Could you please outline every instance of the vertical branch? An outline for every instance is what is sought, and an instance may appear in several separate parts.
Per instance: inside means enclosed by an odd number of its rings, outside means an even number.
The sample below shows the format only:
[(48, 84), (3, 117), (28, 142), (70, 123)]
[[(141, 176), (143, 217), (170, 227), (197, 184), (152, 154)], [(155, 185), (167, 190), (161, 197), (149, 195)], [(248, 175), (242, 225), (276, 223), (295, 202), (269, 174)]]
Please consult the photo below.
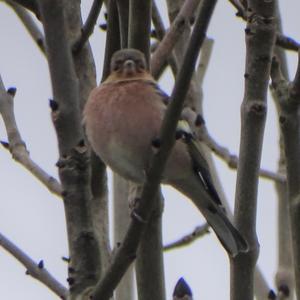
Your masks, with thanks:
[[(273, 62), (272, 69), (272, 86), (276, 94), (275, 100), (276, 98), (280, 111), (279, 119), (283, 142), (286, 161), (287, 172), (288, 202), (289, 216), (292, 238), (293, 265), (295, 278), (295, 285), (297, 298), (300, 298), (300, 238), (299, 234), (300, 226), (300, 206), (299, 208), (300, 190), (299, 184), (300, 178), (300, 162), (298, 158), (300, 149), (300, 127), (299, 113), (300, 95), (300, 52), (298, 58), (298, 66), (294, 81), (290, 84), (284, 79), (280, 71), (278, 63), (275, 59)], [(279, 291), (288, 294), (292, 293), (290, 286), (283, 285)]]
[(109, 0), (107, 6), (107, 15), (108, 13), (107, 22), (107, 31), (105, 49), (105, 54), (104, 63), (101, 82), (102, 81), (103, 82), (109, 74), (110, 72), (110, 64), (111, 58), (114, 52), (120, 49), (121, 45), (120, 38), (120, 33), (117, 4), (116, 0)]
[[(113, 195), (114, 217), (114, 244), (119, 245), (123, 240), (130, 222), (129, 201), (130, 194), (129, 189), (130, 183), (114, 172), (113, 177)], [(115, 300), (131, 300), (134, 298), (133, 283), (134, 279), (133, 266), (130, 266), (120, 282), (116, 290), (115, 295)]]
[(59, 173), (63, 188), (63, 194), (67, 226), (68, 238), (70, 255), (69, 276), (68, 280), (70, 285), (71, 299), (82, 293), (85, 289), (94, 284), (99, 276), (100, 266), (98, 245), (95, 237), (88, 204), (91, 195), (89, 185), (89, 173), (87, 149), (83, 141), (83, 130), (82, 132), (79, 104), (79, 94), (78, 83), (72, 59), (70, 47), (70, 41), (67, 32), (64, 14), (64, 2), (57, 0), (44, 0), (39, 2), (45, 34), (46, 42), (47, 55), (51, 77), (54, 100), (51, 101), (52, 115), (57, 134), (60, 158), (57, 164), (59, 168)]
[[(136, 265), (136, 272), (139, 300), (161, 299), (165, 299), (164, 275), (163, 260), (162, 230), (161, 217), (162, 211), (161, 207), (162, 196), (155, 196), (155, 209), (149, 220), (148, 224), (139, 246)], [(144, 53), (149, 67), (150, 51), (151, 10), (151, 1), (130, 0), (129, 13), (129, 39), (128, 43), (130, 48), (134, 48), (138, 49)]]
[[(283, 299), (293, 299), (294, 283), (294, 278), (292, 254), (292, 248), (291, 231), (289, 219), (288, 194), (286, 183), (275, 182), (278, 201), (278, 225), (278, 267), (275, 280), (278, 292), (289, 289), (289, 294)], [(287, 80), (289, 79), (286, 55), (282, 47), (276, 46), (274, 50), (276, 56), (280, 64), (282, 74)], [(278, 165), (278, 174), (286, 174), (286, 161), (285, 157), (282, 133), (280, 132), (279, 148), (280, 154)], [(279, 4), (276, 0), (277, 33), (281, 34), (283, 33), (280, 14)], [(275, 102), (278, 114), (280, 116), (280, 108), (278, 104), (278, 98)], [(276, 98), (276, 93), (273, 92), (273, 97)]]
[(163, 257), (162, 225), (163, 204), (164, 200), (160, 190), (155, 199), (154, 209), (149, 220), (144, 234), (143, 235), (139, 245), (136, 263), (136, 273), (138, 293), (138, 300), (149, 300), (158, 299), (162, 300), (166, 299), (165, 290), (164, 264)]
[(238, 229), (246, 238), (249, 245), (249, 252), (241, 254), (231, 260), (231, 300), (237, 300), (241, 299), (248, 300), (253, 300), (253, 286), (254, 272), (259, 250), (259, 245), (257, 241), (256, 230), (257, 190), (263, 138), (267, 106), (266, 101), (271, 59), (275, 37), (274, 8), (274, 1), (263, 1), (251, 0), (247, 2), (251, 13), (248, 17), (246, 31), (246, 42), (247, 52), (246, 57), (245, 88), (244, 97), (241, 109), (241, 116), (242, 120), (241, 129), (241, 135), (239, 161), (237, 176), (235, 211), (235, 221)]
[(129, 0), (117, 0), (118, 15), (120, 32), (121, 36), (121, 48), (128, 48), (128, 36), (129, 16)]
[(129, 0), (129, 33), (128, 42), (129, 48), (133, 48), (137, 49), (141, 51), (145, 54), (148, 66), (149, 66), (150, 52), (150, 42), (151, 20), (151, 0)]
[[(90, 31), (89, 27), (95, 23), (101, 7), (102, 1), (96, 0), (94, 2), (86, 24), (88, 26), (84, 26), (83, 27), (79, 0), (75, 0), (71, 1), (67, 1), (65, 15), (67, 21), (68, 35), (70, 38), (70, 44), (73, 45), (72, 49), (73, 53), (73, 58), (75, 69), (79, 84), (79, 94), (80, 112), (83, 107), (91, 91), (96, 85), (96, 76), (95, 65), (89, 42), (85, 41), (84, 33), (86, 30), (86, 33)], [(107, 180), (106, 169), (102, 162), (92, 152), (90, 161), (91, 169), (91, 178), (90, 180), (92, 196), (87, 203), (89, 209), (91, 213), (91, 218), (95, 235), (97, 239), (99, 248), (101, 251), (101, 263), (102, 271), (108, 263), (110, 254), (108, 220), (108, 201)], [(80, 47), (73, 47), (76, 45)]]

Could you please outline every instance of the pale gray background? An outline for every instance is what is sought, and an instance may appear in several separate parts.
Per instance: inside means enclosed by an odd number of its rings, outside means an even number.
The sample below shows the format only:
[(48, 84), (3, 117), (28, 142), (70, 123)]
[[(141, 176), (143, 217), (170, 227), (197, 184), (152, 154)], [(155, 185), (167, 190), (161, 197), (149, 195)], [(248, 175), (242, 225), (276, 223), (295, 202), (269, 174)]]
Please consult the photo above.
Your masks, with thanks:
[[(46, 60), (35, 45), (13, 12), (4, 4), (0, 2), (0, 35), (1, 39), (0, 58), (0, 71), (6, 87), (16, 86), (18, 90), (15, 100), (15, 113), (22, 136), (25, 141), (33, 159), (50, 173), (57, 177), (55, 163), (58, 157), (56, 139), (49, 113), (48, 100), (52, 96)], [(12, 240), (37, 261), (43, 259), (47, 268), (66, 285), (66, 266), (60, 257), (67, 254), (67, 246), (63, 206), (61, 200), (51, 194), (41, 184), (19, 165), (14, 162), (7, 151), (0, 147), (0, 186), (1, 190), (0, 213), (0, 231)], [(213, 55), (204, 85), (205, 99), (204, 107), (206, 120), (209, 131), (221, 144), (238, 153), (240, 127), (240, 106), (243, 95), (243, 79), (245, 55), (244, 30), (244, 22), (235, 17), (235, 9), (226, 1), (219, 1), (209, 31), (209, 36), (215, 39)], [(171, 299), (172, 290), (179, 277), (184, 276), (192, 288), (196, 299), (229, 299), (229, 284), (228, 259), (223, 249), (219, 246), (215, 236), (211, 234), (193, 244), (192, 246), (174, 251), (165, 255), (166, 282), (168, 299)], [(258, 225), (258, 235), (261, 246), (259, 262), (268, 281), (272, 284), (276, 267), (276, 200), (273, 183), (262, 179), (259, 186)], [(13, 299), (48, 300), (57, 298), (48, 289), (25, 274), (25, 268), (0, 248), (0, 299)], [(174, 240), (189, 232), (197, 225), (202, 223), (203, 219), (189, 202), (171, 188), (165, 188), (164, 238), (165, 242)], [(265, 137), (262, 166), (271, 170), (276, 170), (278, 146), (277, 120), (273, 104), (270, 98)], [(295, 39), (300, 40), (299, 2), (295, 0), (286, 0), (281, 3), (284, 31)], [(230, 171), (222, 161), (215, 159), (227, 197), (233, 201), (234, 197), (236, 171)], [(91, 41), (97, 65), (98, 82), (101, 74), (104, 45), (104, 34), (96, 29)], [(167, 73), (161, 81), (161, 85), (168, 93), (172, 88), (172, 77)], [(289, 52), (290, 72), (294, 73), (297, 55)], [(85, 18), (92, 1), (83, 0), (82, 4)], [(0, 140), (7, 140), (2, 120), (0, 120)], [(165, 6), (162, 0), (157, 3), (166, 17)]]

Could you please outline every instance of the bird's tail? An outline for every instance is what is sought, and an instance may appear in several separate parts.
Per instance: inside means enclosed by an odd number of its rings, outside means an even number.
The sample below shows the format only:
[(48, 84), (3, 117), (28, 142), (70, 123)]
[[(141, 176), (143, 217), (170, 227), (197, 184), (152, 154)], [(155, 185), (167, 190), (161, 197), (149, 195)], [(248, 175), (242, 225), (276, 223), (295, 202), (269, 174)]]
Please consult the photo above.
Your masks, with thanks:
[(192, 201), (201, 212), (206, 219), (208, 223), (214, 231), (223, 246), (232, 257), (236, 256), (239, 252), (247, 252), (248, 248), (247, 242), (245, 240), (233, 225), (225, 214), (225, 210), (219, 205), (218, 205), (212, 200), (210, 195), (204, 190), (202, 185), (197, 179), (194, 175), (193, 178), (188, 178), (191, 180), (186, 180), (176, 181), (176, 183), (172, 183), (175, 187), (185, 195), (192, 200)]

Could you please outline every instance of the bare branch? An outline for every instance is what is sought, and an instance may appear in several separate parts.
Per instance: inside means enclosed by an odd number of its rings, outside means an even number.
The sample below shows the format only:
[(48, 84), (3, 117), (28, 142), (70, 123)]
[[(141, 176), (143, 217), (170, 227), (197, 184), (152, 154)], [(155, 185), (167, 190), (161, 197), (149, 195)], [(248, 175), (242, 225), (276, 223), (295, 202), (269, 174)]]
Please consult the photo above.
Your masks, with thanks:
[[(300, 149), (299, 110), (300, 104), (299, 81), (299, 68), (300, 60), (298, 60), (298, 68), (294, 80), (291, 84), (284, 79), (280, 69), (279, 62), (275, 59), (273, 59), (272, 70), (271, 74), (272, 80), (272, 85), (279, 110), (279, 120), (283, 141), (286, 164), (287, 172), (287, 180), (288, 202), (289, 218), (291, 229), (292, 239), (293, 265), (295, 277), (295, 286), (297, 298), (300, 298), (300, 240), (299, 238), (300, 222), (299, 210), (300, 196), (299, 182), (300, 178), (300, 163), (298, 157)], [(292, 287), (287, 285), (288, 282), (293, 282), (289, 272), (281, 273), (281, 276), (286, 275), (286, 278), (280, 277), (283, 290), (288, 291), (288, 295)], [(288, 269), (282, 271), (288, 271)]]
[(209, 226), (206, 222), (204, 225), (197, 226), (192, 232), (184, 236), (176, 241), (170, 243), (164, 246), (164, 251), (167, 251), (182, 247), (187, 246), (194, 242), (195, 241), (199, 238), (202, 237), (207, 234), (211, 232), (209, 230)]
[(150, 53), (150, 42), (151, 20), (151, 0), (146, 0), (142, 1), (138, 0), (129, 0), (129, 22), (128, 43), (128, 47), (137, 49), (144, 53), (145, 55), (148, 67), (149, 67)]
[(11, 0), (13, 1), (21, 6), (22, 6), (27, 9), (34, 13), (37, 17), (38, 19), (40, 16), (39, 11), (38, 4), (36, 0)]
[[(199, 62), (197, 69), (196, 75), (197, 77), (196, 79), (198, 84), (200, 87), (202, 89), (204, 78), (206, 74), (210, 60), (213, 48), (214, 40), (209, 38), (206, 38), (204, 42), (203, 46), (201, 50)], [(202, 99), (199, 100), (202, 101)]]
[(84, 46), (91, 35), (93, 33), (95, 25), (97, 21), (103, 2), (103, 0), (94, 0), (94, 1), (90, 10), (89, 14), (85, 23), (81, 30), (81, 35), (79, 39), (75, 42), (72, 49), (74, 54), (76, 54), (81, 51), (81, 50)]
[(282, 35), (284, 34), (279, 34), (278, 32), (276, 40), (276, 45), (277, 45), (287, 50), (289, 50), (298, 51), (300, 47), (299, 43), (297, 42), (293, 39), (287, 36)]
[(156, 196), (160, 182), (161, 175), (169, 153), (175, 141), (174, 137), (178, 120), (180, 116), (185, 96), (189, 87), (189, 83), (193, 73), (199, 50), (202, 45), (209, 22), (216, 3), (216, 1), (210, 0), (202, 0), (201, 6), (189, 44), (186, 53), (183, 66), (178, 75), (171, 98), (163, 123), (160, 136), (164, 142), (157, 153), (154, 156), (149, 170), (147, 173), (147, 180), (144, 186), (141, 199), (138, 206), (133, 213), (133, 217), (124, 241), (117, 252), (111, 266), (96, 287), (93, 296), (95, 300), (108, 300), (118, 283), (135, 257), (140, 238), (146, 227), (147, 221), (151, 214), (154, 203), (152, 199)]
[[(230, 153), (229, 149), (226, 148), (220, 145), (210, 136), (208, 132), (205, 133), (207, 134), (203, 134), (202, 133), (201, 138), (206, 145), (217, 155), (226, 162), (229, 168), (233, 169), (237, 169), (238, 165), (239, 159), (235, 154)], [(261, 168), (259, 171), (259, 176), (263, 178), (280, 182), (280, 183), (284, 183), (286, 180), (286, 176), (267, 170)]]
[[(54, 99), (52, 103), (52, 117), (57, 134), (59, 153), (60, 157), (58, 162), (59, 174), (62, 183), (68, 238), (68, 242), (71, 260), (69, 266), (69, 283), (71, 287), (71, 298), (79, 296), (86, 289), (94, 285), (100, 275), (101, 270), (99, 246), (94, 227), (91, 211), (90, 202), (92, 197), (90, 183), (89, 154), (88, 149), (85, 144), (80, 111), (80, 99), (92, 84), (89, 76), (90, 68), (84, 73), (75, 73), (74, 62), (70, 47), (70, 37), (67, 30), (67, 21), (78, 30), (80, 24), (74, 14), (80, 15), (80, 3), (76, 1), (67, 2), (58, 0), (41, 0), (39, 2), (45, 34), (47, 53)], [(82, 52), (77, 56), (83, 60)], [(76, 67), (83, 67), (83, 63)], [(85, 74), (84, 84), (82, 78)]]
[[(281, 32), (277, 32), (276, 35), (276, 45), (281, 47), (287, 50), (298, 51), (300, 47), (299, 43), (290, 37), (286, 36)], [(246, 21), (247, 17), (247, 14), (245, 9), (243, 5), (239, 0), (229, 0), (229, 1), (237, 10), (236, 16), (240, 17), (244, 20)]]
[(8, 239), (0, 232), (0, 246), (1, 246), (14, 257), (22, 264), (24, 265), (27, 270), (26, 273), (41, 282), (51, 290), (57, 295), (63, 299), (67, 300), (68, 290), (63, 285), (54, 278), (44, 266), (43, 261), (41, 261), (38, 263), (35, 262), (25, 253), (12, 242)]
[(187, 0), (183, 5), (180, 11), (175, 19), (172, 23), (171, 27), (165, 35), (163, 39), (159, 44), (157, 48), (153, 54), (151, 60), (151, 66), (150, 68), (153, 75), (156, 78), (160, 71), (162, 65), (164, 65), (171, 52), (179, 38), (183, 32), (185, 27), (190, 25), (190, 19), (193, 15), (199, 3), (199, 0)]
[[(160, 42), (156, 43), (157, 44), (152, 45), (151, 53), (155, 52), (159, 44), (166, 34), (166, 31), (161, 17), (157, 6), (155, 1), (153, 1), (152, 4), (152, 21), (155, 29), (156, 35), (158, 39)], [(176, 59), (174, 54), (172, 53), (171, 52), (168, 62), (172, 70), (174, 76), (177, 74), (178, 68)], [(163, 72), (167, 66), (167, 61), (164, 62), (164, 63), (160, 65), (160, 69), (156, 71), (155, 75), (152, 73), (155, 79), (158, 79)]]
[(12, 0), (6, 0), (6, 2), (15, 12), (22, 22), (24, 26), (39, 48), (44, 55), (45, 55), (45, 45), (44, 38), (43, 34), (38, 27), (32, 17), (28, 12), (28, 11), (14, 1)]
[(241, 18), (246, 19), (246, 14), (244, 6), (241, 4), (239, 0), (229, 0), (229, 1), (237, 10), (236, 16), (241, 17)]
[(9, 92), (6, 91), (1, 77), (0, 75), (0, 113), (3, 119), (8, 137), (8, 148), (11, 153), (13, 158), (24, 167), (31, 173), (41, 182), (47, 187), (49, 191), (57, 195), (57, 196), (61, 196), (62, 189), (60, 183), (53, 177), (48, 174), (39, 166), (31, 159), (29, 153), (23, 140), (22, 139), (16, 123), (14, 112), (14, 104), (13, 95)]
[(274, 1), (263, 2), (258, 0), (249, 0), (248, 5), (252, 12), (247, 21), (247, 27), (245, 31), (246, 37), (246, 49), (247, 53), (246, 58), (245, 85), (244, 97), (241, 109), (242, 120), (238, 170), (237, 175), (235, 206), (235, 223), (238, 229), (245, 236), (249, 246), (249, 252), (240, 254), (231, 260), (231, 299), (234, 300), (242, 299), (247, 300), (252, 300), (254, 296), (254, 272), (259, 250), (257, 239), (256, 230), (257, 191), (260, 165), (266, 113), (266, 105), (268, 84), (272, 57), (276, 34), (275, 11)]
[(108, 2), (107, 13), (107, 29), (105, 49), (105, 53), (104, 64), (102, 73), (102, 77), (101, 81), (103, 82), (107, 77), (109, 75), (110, 69), (110, 64), (111, 58), (114, 52), (120, 49), (121, 45), (120, 27), (118, 15), (117, 2), (116, 0), (111, 0)]
[(117, 8), (118, 11), (115, 19), (113, 19), (114, 22), (119, 25), (120, 36), (121, 42), (121, 48), (128, 48), (128, 36), (129, 16), (129, 0), (116, 0)]

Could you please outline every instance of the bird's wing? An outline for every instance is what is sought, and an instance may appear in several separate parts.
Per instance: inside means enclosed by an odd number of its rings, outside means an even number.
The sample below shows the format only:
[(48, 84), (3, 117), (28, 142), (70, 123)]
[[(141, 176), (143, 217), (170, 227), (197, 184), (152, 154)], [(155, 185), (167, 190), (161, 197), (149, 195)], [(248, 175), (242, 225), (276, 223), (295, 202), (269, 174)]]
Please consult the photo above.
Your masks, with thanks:
[(181, 120), (178, 124), (178, 129), (181, 133), (183, 139), (187, 146), (187, 148), (192, 160), (194, 171), (200, 180), (204, 188), (207, 192), (210, 195), (217, 205), (222, 206), (222, 204), (218, 194), (213, 184), (212, 178), (209, 170), (209, 166), (204, 156), (200, 143), (196, 138), (189, 125), (187, 121)]
[(154, 89), (156, 94), (158, 95), (162, 102), (166, 107), (169, 104), (170, 100), (170, 98), (168, 94), (163, 91), (155, 81), (147, 81), (147, 83), (151, 85)]
[[(210, 195), (217, 205), (222, 206), (222, 204), (217, 192), (213, 184), (209, 169), (208, 163), (205, 159), (201, 149), (200, 143), (195, 137), (193, 132), (188, 123), (184, 117), (178, 123), (177, 131), (182, 138), (185, 142), (190, 155), (192, 160), (194, 170), (208, 194)], [(156, 82), (150, 81), (148, 82), (154, 87), (155, 91), (159, 96), (164, 104), (167, 105), (170, 101), (170, 97), (160, 88)]]

